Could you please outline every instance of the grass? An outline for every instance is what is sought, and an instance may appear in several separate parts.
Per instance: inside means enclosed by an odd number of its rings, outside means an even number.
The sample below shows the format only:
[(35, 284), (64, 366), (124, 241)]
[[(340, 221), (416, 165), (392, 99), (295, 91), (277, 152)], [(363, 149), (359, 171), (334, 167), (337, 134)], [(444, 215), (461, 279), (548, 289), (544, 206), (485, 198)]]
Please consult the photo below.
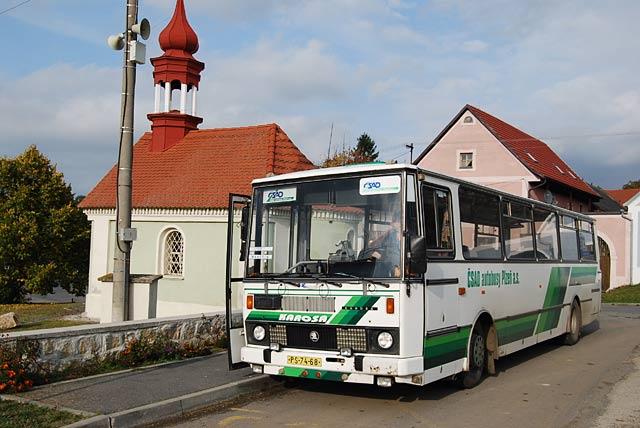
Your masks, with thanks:
[(640, 303), (640, 283), (635, 285), (631, 285), (619, 287), (610, 290), (605, 293), (603, 293), (602, 300), (605, 303)]
[(33, 304), (27, 303), (25, 304), (18, 304), (0, 305), (0, 314), (11, 312), (15, 312), (18, 318), (20, 325), (16, 328), (8, 331), (15, 331), (64, 327), (86, 324), (89, 322), (76, 320), (62, 320), (64, 316), (80, 314), (84, 311), (84, 303), (55, 303)]
[(82, 417), (71, 413), (42, 407), (31, 404), (20, 403), (12, 401), (2, 400), (0, 403), (0, 428), (23, 428), (46, 427), (59, 427), (73, 423), (82, 419)]

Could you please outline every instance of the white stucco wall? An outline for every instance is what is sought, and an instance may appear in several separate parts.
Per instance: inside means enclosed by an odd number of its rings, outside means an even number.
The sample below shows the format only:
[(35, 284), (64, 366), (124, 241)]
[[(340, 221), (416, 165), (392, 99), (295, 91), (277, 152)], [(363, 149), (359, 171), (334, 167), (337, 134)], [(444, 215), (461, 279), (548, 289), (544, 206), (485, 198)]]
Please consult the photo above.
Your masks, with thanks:
[(631, 222), (627, 217), (620, 214), (591, 214), (592, 217), (596, 219), (596, 225), (597, 235), (605, 241), (609, 247), (611, 259), (610, 282), (610, 288), (613, 288), (629, 284), (631, 277), (631, 230), (632, 226)]
[(627, 202), (628, 212), (628, 216), (632, 221), (632, 244), (631, 255), (632, 261), (631, 265), (632, 273), (632, 283), (636, 284), (640, 283), (640, 193), (637, 193), (632, 199)]
[[(164, 243), (162, 237), (168, 228), (175, 228), (182, 233), (184, 241), (184, 275), (180, 278), (166, 277), (158, 281), (156, 317), (163, 317), (212, 312), (224, 310), (225, 303), (226, 246), (227, 224), (226, 210), (135, 210), (132, 219), (132, 226), (138, 230), (138, 238), (133, 246), (131, 256), (131, 272), (135, 274), (162, 274)], [(99, 282), (97, 278), (112, 271), (115, 236), (114, 223), (116, 214), (111, 210), (88, 210), (87, 215), (92, 225), (90, 268), (86, 310), (88, 316), (105, 322), (110, 321), (111, 301), (111, 294), (105, 284)], [(241, 273), (241, 267), (238, 262), (234, 267), (234, 277)], [(235, 249), (239, 250), (238, 242)]]

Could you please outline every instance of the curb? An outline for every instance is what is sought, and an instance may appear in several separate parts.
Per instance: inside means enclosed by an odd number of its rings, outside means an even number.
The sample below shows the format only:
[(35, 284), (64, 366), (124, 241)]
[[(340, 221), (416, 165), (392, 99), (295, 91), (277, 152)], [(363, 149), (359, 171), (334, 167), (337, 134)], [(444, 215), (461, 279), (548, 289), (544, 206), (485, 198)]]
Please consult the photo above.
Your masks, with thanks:
[(10, 394), (0, 394), (0, 402), (2, 400), (15, 402), (23, 404), (30, 404), (39, 407), (55, 410), (62, 411), (84, 417), (94, 417), (95, 413), (88, 412), (74, 409), (66, 407), (53, 405), (22, 397)]
[(167, 419), (186, 416), (191, 413), (227, 400), (235, 399), (247, 394), (269, 390), (281, 384), (265, 375), (254, 377), (170, 399), (107, 415), (95, 416), (66, 426), (66, 428), (78, 428), (82, 427), (101, 428), (131, 427), (147, 425), (159, 422)]
[(191, 362), (227, 353), (227, 351), (219, 351), (211, 354), (177, 360), (170, 361), (125, 369), (121, 369), (87, 376), (64, 380), (36, 386), (30, 389), (30, 391), (45, 389), (55, 386), (99, 378), (124, 374), (134, 372), (141, 372), (150, 369), (173, 365), (187, 362)]

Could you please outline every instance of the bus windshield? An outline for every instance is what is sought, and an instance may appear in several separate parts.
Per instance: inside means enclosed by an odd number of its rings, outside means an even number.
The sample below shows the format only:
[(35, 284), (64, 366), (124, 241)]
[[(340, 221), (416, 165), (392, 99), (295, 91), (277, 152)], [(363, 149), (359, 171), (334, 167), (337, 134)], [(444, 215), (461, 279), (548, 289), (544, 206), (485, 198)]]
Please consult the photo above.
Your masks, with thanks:
[(402, 196), (401, 174), (380, 176), (357, 177), (288, 184), (256, 188), (254, 192), (252, 222), (247, 268), (247, 277), (306, 277), (320, 275), (333, 277), (396, 278), (401, 277)]

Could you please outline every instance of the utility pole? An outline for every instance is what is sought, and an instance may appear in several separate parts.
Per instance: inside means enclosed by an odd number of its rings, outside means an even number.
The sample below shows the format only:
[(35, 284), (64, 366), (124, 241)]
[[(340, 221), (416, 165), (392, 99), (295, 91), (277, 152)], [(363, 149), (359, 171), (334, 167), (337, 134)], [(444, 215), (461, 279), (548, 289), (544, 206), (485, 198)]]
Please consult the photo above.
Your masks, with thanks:
[(134, 129), (134, 100), (136, 73), (136, 65), (144, 63), (145, 46), (137, 41), (138, 34), (146, 41), (150, 32), (150, 26), (147, 20), (143, 19), (141, 23), (137, 24), (138, 6), (138, 0), (125, 0), (126, 6), (126, 25), (125, 30), (122, 34), (109, 37), (108, 44), (114, 49), (119, 50), (124, 48), (121, 101), (121, 122), (119, 151), (117, 169), (116, 224), (113, 279), (112, 306), (111, 322), (126, 321), (129, 317), (130, 259), (132, 242), (136, 240), (136, 230), (131, 228), (132, 194), (133, 133)]
[(414, 144), (412, 143), (408, 144), (407, 144), (404, 146), (410, 150), (410, 163), (413, 163), (413, 156)]

